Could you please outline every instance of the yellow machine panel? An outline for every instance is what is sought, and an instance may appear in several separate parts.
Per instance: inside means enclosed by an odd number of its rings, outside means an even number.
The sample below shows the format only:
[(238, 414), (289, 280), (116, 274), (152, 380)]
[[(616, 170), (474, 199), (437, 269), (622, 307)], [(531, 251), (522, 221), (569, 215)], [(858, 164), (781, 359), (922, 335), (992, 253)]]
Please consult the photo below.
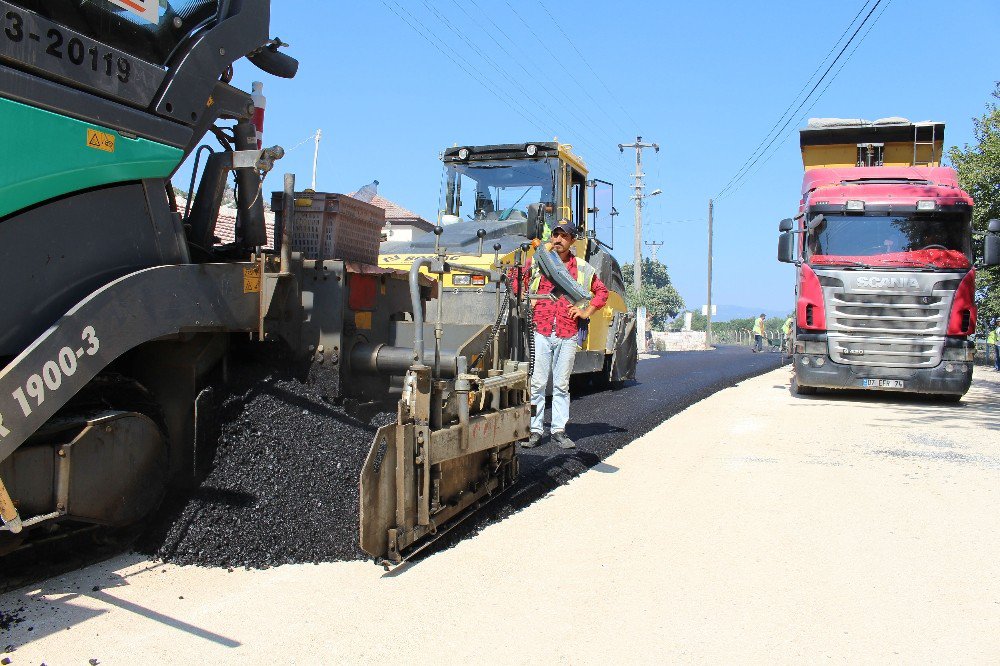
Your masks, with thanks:
[(817, 168), (844, 168), (874, 166), (898, 167), (919, 166), (939, 167), (944, 149), (944, 124), (937, 122), (912, 123), (903, 119), (890, 119), (872, 122), (856, 120), (811, 119), (808, 127), (800, 131), (800, 142), (803, 165), (806, 170)]
[[(447, 249), (448, 261), (459, 266), (443, 276), (442, 288), (454, 298), (444, 302), (444, 321), (458, 324), (493, 323), (497, 316), (496, 308), (488, 309), (476, 304), (463, 305), (462, 293), (472, 296), (484, 289), (473, 272), (460, 267), (490, 269), (497, 255), (502, 265), (514, 267), (516, 257), (526, 243), (543, 243), (559, 221), (571, 220), (580, 231), (574, 249), (576, 256), (587, 260), (610, 289), (608, 304), (592, 316), (586, 337), (581, 346), (575, 373), (602, 373), (622, 344), (625, 327), (631, 320), (624, 299), (624, 285), (618, 264), (590, 231), (589, 215), (595, 215), (596, 181), (589, 181), (586, 163), (569, 145), (556, 142), (454, 147), (443, 152), (444, 174), (437, 222), (441, 227), (440, 246)], [(380, 266), (408, 270), (416, 258), (434, 256), (436, 237), (430, 233), (407, 242), (386, 243), (379, 254)], [(530, 245), (525, 259), (536, 251)]]

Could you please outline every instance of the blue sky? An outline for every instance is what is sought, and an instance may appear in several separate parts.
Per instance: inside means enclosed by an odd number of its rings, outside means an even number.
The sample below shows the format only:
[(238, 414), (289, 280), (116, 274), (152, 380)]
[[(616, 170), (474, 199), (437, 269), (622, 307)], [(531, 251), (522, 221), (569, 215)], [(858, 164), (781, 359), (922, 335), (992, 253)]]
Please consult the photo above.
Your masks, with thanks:
[[(623, 262), (632, 259), (632, 207), (627, 198), (635, 153), (620, 155), (616, 144), (633, 141), (638, 134), (661, 145), (661, 153), (644, 155), (648, 188), (664, 190), (644, 209), (644, 239), (665, 243), (658, 252), (689, 308), (698, 308), (706, 297), (707, 201), (723, 189), (797, 95), (864, 4), (863, 0), (828, 2), (637, 2), (630, 3), (504, 0), (378, 0), (355, 3), (300, 1), (273, 2), (271, 32), (292, 45), (287, 51), (301, 60), (300, 74), (287, 82), (263, 74), (242, 60), (233, 83), (248, 91), (252, 80), (262, 80), (268, 101), (264, 143), (292, 147), (322, 127), (317, 190), (347, 192), (378, 179), (380, 193), (431, 220), (435, 219), (440, 179), (439, 151), (452, 145), (558, 139), (574, 145), (591, 167), (591, 176), (614, 182), (618, 217), (614, 253)], [(923, 0), (883, 0), (878, 22), (856, 50), (849, 49), (830, 73), (840, 72), (813, 107), (808, 101), (773, 146), (769, 161), (757, 164), (740, 188), (716, 203), (713, 302), (779, 311), (792, 310), (792, 269), (775, 261), (778, 220), (796, 213), (802, 173), (796, 131), (800, 115), (863, 118), (894, 116), (947, 122), (946, 145), (972, 141), (972, 117), (981, 115), (997, 78), (1000, 3), (995, 0), (959, 0), (945, 4)], [(312, 143), (291, 150), (265, 183), (265, 189), (280, 189), (281, 173), (294, 171), (303, 187), (311, 177)], [(434, 47), (398, 15), (435, 41)]]

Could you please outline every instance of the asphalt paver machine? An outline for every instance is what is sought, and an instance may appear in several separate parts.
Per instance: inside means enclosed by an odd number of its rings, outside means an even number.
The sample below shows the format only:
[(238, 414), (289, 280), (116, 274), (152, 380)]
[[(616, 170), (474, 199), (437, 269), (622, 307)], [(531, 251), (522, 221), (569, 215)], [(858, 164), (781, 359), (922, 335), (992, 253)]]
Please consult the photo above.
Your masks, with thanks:
[[(157, 507), (169, 486), (193, 478), (212, 416), (208, 387), (225, 383), (245, 346), (268, 355), (331, 398), (386, 399), (391, 376), (404, 378), (397, 423), (380, 430), (362, 478), (362, 543), (375, 556), (396, 562), (440, 529), (512, 483), (516, 475), (515, 441), (528, 433), (527, 359), (505, 351), (507, 343), (487, 324), (449, 347), (436, 336), (433, 352), (423, 352), (423, 305), (436, 294), (436, 282), (420, 274), (421, 266), (440, 278), (451, 270), (441, 253), (405, 272), (341, 258), (306, 259), (292, 244), (297, 196), (293, 177), (285, 176), (276, 248), (268, 250), (261, 181), (284, 151), (258, 147), (251, 96), (230, 84), (233, 62), (244, 57), (270, 75), (293, 77), (298, 65), (269, 34), (269, 0), (0, 0), (0, 120), (12, 160), (0, 173), (0, 312), (0, 519), (0, 554), (39, 534), (51, 536), (89, 525), (117, 527), (136, 524)], [(209, 154), (191, 205), (178, 206), (169, 179), (211, 131), (223, 148)], [(216, 236), (219, 207), (230, 174), (235, 175), (237, 216), (234, 242), (222, 244)], [(475, 272), (494, 285), (502, 281), (498, 263)], [(484, 354), (491, 345), (505, 353)]]

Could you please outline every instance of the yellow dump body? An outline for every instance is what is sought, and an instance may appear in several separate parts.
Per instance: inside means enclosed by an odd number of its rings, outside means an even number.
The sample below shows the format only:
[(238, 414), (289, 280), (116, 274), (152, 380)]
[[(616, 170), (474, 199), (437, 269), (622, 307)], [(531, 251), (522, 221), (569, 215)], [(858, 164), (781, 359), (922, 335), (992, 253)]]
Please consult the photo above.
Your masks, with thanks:
[(944, 122), (912, 122), (901, 119), (890, 119), (872, 122), (857, 120), (811, 119), (808, 127), (800, 130), (800, 145), (804, 170), (819, 168), (843, 168), (871, 166), (900, 167), (921, 166), (940, 167), (944, 146)]

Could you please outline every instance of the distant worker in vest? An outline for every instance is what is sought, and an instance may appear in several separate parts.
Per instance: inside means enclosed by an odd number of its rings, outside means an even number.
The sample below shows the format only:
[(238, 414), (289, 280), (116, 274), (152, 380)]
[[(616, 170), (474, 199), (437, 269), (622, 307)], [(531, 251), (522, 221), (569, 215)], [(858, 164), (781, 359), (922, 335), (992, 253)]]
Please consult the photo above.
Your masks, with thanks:
[(547, 244), (558, 256), (571, 276), (582, 286), (589, 289), (593, 297), (586, 307), (576, 308), (561, 290), (557, 287), (529, 261), (525, 278), (528, 295), (553, 294), (557, 299), (534, 299), (530, 301), (533, 310), (534, 332), (534, 369), (530, 380), (531, 400), (534, 408), (529, 439), (521, 445), (525, 448), (540, 446), (544, 431), (544, 418), (547, 384), (552, 379), (552, 403), (550, 429), (551, 440), (564, 449), (574, 448), (575, 444), (566, 434), (570, 403), (569, 384), (572, 372), (582, 326), (594, 313), (604, 307), (608, 300), (609, 292), (592, 267), (585, 261), (572, 255), (571, 249), (577, 234), (576, 225), (564, 219), (552, 230)]
[(761, 313), (759, 317), (755, 321), (753, 326), (754, 342), (753, 352), (762, 352), (765, 336), (765, 314)]
[(992, 352), (994, 368), (996, 371), (1000, 372), (1000, 326), (994, 321), (994, 326), (989, 330), (987, 338), (987, 358)]
[(783, 347), (782, 351), (787, 354), (789, 354), (791, 350), (791, 335), (793, 324), (793, 319), (792, 315), (789, 315), (784, 323), (782, 327), (783, 337)]

